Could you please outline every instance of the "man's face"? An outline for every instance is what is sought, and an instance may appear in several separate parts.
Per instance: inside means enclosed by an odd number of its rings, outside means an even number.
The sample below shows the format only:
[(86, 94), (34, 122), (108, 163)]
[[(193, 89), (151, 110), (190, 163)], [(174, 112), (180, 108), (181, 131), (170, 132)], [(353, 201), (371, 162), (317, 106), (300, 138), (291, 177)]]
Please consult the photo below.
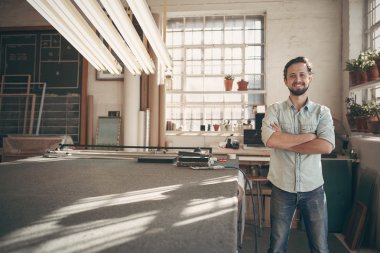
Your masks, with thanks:
[(290, 65), (287, 71), (287, 79), (283, 81), (288, 88), (291, 93), (296, 96), (300, 96), (302, 95), (308, 90), (310, 82), (311, 82), (312, 78), (307, 69), (307, 67), (305, 63), (297, 63)]

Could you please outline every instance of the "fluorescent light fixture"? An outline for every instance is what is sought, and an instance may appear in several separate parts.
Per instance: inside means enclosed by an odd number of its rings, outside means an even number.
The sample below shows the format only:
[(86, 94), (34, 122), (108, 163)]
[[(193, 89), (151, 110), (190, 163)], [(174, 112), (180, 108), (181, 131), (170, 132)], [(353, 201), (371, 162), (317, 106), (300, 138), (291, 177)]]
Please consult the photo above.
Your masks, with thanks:
[(153, 17), (145, 0), (127, 0), (128, 4), (138, 21), (155, 53), (161, 64), (167, 68), (172, 69), (172, 62), (170, 58), (169, 53), (166, 47), (155, 22)]
[[(155, 73), (155, 66), (153, 62), (126, 12), (121, 0), (26, 0), (59, 32), (98, 70), (107, 70), (113, 74), (121, 74), (122, 68), (115, 57), (91, 27), (94, 26), (113, 51), (132, 74), (141, 74), (141, 69), (147, 74)], [(145, 0), (127, 0), (128, 3), (162, 66), (167, 70), (172, 70), (172, 62), (165, 44), (161, 36), (153, 17)], [(83, 13), (87, 18), (86, 20), (82, 15)], [(80, 8), (82, 12), (77, 9)]]
[(97, 70), (107, 70), (111, 73), (117, 74), (121, 72), (121, 67), (116, 60), (105, 47), (107, 53), (108, 51), (111, 61), (107, 64), (103, 64), (108, 61), (98, 56), (101, 50), (96, 51), (92, 50), (91, 45), (82, 41), (80, 38), (68, 24), (64, 22), (65, 18), (62, 14), (58, 12), (45, 0), (27, 0), (39, 13), (67, 39), (69, 43), (73, 45)]
[(136, 57), (141, 66), (146, 74), (154, 73), (155, 69), (154, 64), (147, 51), (138, 34), (135, 29), (122, 4), (119, 0), (100, 0), (100, 1), (113, 21), (122, 36), (127, 43), (129, 47)]
[(44, 2), (43, 1), (27, 0), (47, 21), (59, 32), (78, 50), (95, 68), (104, 70), (105, 68), (100, 61), (89, 55), (91, 54), (86, 50), (85, 51), (83, 44), (79, 41), (77, 39), (69, 30), (63, 23), (59, 15)]
[(128, 69), (132, 74), (141, 74), (140, 66), (136, 58), (131, 51), (127, 46), (125, 42), (104, 12), (96, 0), (75, 0), (75, 2), (82, 11), (96, 28), (103, 37), (115, 52)]
[(73, 31), (85, 44), (93, 54), (97, 57), (107, 66), (107, 69), (111, 69), (110, 73), (121, 73), (122, 68), (114, 57), (111, 53), (95, 33), (89, 25), (84, 19), (79, 12), (75, 7), (70, 0), (47, 0), (47, 1), (61, 17), (65, 20), (69, 27), (71, 27)]

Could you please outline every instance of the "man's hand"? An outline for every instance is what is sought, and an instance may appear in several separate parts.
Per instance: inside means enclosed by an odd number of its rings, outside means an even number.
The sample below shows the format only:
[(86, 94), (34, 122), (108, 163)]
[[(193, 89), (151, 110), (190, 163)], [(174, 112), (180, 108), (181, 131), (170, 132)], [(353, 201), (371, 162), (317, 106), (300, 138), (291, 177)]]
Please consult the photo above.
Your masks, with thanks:
[(282, 132), (281, 129), (281, 127), (276, 123), (272, 123), (271, 125), (272, 129), (276, 132)]

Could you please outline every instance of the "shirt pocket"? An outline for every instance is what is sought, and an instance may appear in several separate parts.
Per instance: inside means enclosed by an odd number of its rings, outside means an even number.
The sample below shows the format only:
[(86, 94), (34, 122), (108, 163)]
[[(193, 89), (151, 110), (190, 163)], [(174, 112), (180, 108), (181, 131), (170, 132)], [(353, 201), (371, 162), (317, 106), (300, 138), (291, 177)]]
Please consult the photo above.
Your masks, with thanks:
[(317, 124), (309, 123), (307, 124), (301, 124), (300, 128), (300, 132), (301, 134), (308, 133), (316, 133), (317, 128)]

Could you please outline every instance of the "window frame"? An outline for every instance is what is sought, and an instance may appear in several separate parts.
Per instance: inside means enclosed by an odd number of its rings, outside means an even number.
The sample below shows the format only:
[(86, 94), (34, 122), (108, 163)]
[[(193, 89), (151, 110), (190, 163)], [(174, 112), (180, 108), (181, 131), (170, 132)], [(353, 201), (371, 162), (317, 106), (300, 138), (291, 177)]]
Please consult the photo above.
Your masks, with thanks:
[[(373, 49), (380, 50), (380, 0), (367, 0), (366, 3), (365, 19), (366, 21), (366, 28), (364, 32), (365, 50)], [(363, 91), (369, 101), (380, 101), (380, 84)], [(378, 41), (376, 44), (376, 40)]]
[[(173, 83), (177, 80), (180, 84), (175, 84), (168, 88), (166, 94), (166, 120), (172, 123), (176, 123), (176, 128), (182, 126), (181, 130), (186, 131), (195, 131), (200, 130), (199, 124), (192, 128), (188, 126), (195, 125), (186, 121), (198, 120), (200, 125), (210, 125), (227, 121), (233, 124), (241, 123), (246, 120), (251, 120), (254, 116), (254, 109), (256, 105), (265, 104), (266, 100), (265, 69), (264, 70), (265, 56), (265, 20), (264, 15), (214, 15), (212, 16), (184, 17), (168, 18), (166, 35), (168, 49), (171, 54), (176, 50), (180, 50), (180, 55), (176, 52), (177, 57), (173, 57), (173, 63), (175, 67), (177, 62), (182, 66), (178, 69), (173, 70)], [(241, 52), (241, 57), (236, 61), (240, 61), (241, 71), (239, 74), (233, 73), (235, 77), (234, 88), (242, 76), (246, 80), (252, 75), (254, 84), (251, 84), (248, 91), (224, 91), (223, 82), (224, 75), (229, 73), (225, 72), (226, 65), (225, 53), (227, 48), (239, 48)], [(242, 18), (243, 24), (240, 30), (242, 34), (241, 43), (234, 43), (224, 44), (226, 31), (226, 18), (235, 19)], [(201, 30), (202, 35), (200, 44), (185, 44), (186, 22), (187, 19), (201, 19), (203, 23)], [(209, 29), (206, 26), (206, 19), (223, 19), (223, 26), (220, 30), (222, 34), (222, 44), (205, 44), (206, 32), (215, 32), (214, 26)], [(207, 60), (205, 57), (206, 50), (220, 47), (221, 51), (221, 60), (220, 73), (205, 73)], [(187, 50), (192, 50), (195, 49), (200, 49), (200, 64), (201, 72), (195, 74), (187, 72), (188, 63)], [(199, 78), (203, 81), (202, 86), (197, 90), (190, 89), (190, 84), (187, 82), (188, 78)], [(213, 77), (220, 84), (219, 88), (215, 90), (208, 90), (205, 87), (205, 81), (208, 77), (210, 81)], [(218, 108), (222, 108), (223, 113), (217, 118), (207, 118), (208, 113), (205, 111), (213, 107)], [(246, 43), (246, 35), (249, 31), (252, 35), (256, 32), (260, 33), (260, 43)], [(203, 108), (198, 117), (189, 119), (185, 116), (188, 108)], [(258, 62), (260, 73), (246, 69), (246, 62), (250, 60)], [(174, 30), (169, 28), (171, 20), (182, 20), (182, 27)], [(253, 50), (260, 50), (260, 55), (253, 54), (254, 58), (247, 58), (246, 51), (249, 46)], [(223, 100), (218, 102), (213, 101), (207, 102), (205, 98), (212, 95), (217, 96), (223, 96)], [(178, 33), (182, 33), (179, 44), (172, 43), (173, 37), (170, 33)], [(203, 95), (202, 102), (192, 102), (187, 99), (192, 95), (196, 96)], [(229, 106), (236, 109), (235, 114), (226, 115), (226, 109)], [(255, 25), (259, 21), (259, 28), (254, 26), (246, 27), (247, 19), (250, 19)], [(173, 111), (180, 108), (179, 118), (175, 118)], [(236, 113), (239, 109), (241, 111), (240, 116), (233, 117)], [(235, 101), (225, 102), (230, 98), (235, 97)], [(174, 102), (174, 96), (176, 96), (176, 102)], [(255, 66), (253, 62), (251, 66)]]

